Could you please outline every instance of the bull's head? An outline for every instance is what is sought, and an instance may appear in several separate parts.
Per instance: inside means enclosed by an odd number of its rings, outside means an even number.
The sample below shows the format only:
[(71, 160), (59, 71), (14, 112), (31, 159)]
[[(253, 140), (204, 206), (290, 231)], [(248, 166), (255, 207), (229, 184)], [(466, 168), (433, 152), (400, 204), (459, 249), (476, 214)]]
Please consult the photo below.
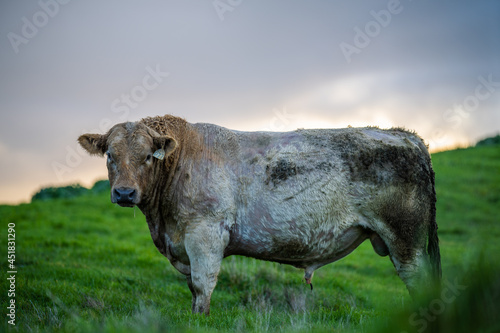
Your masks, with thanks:
[(79, 137), (78, 141), (83, 148), (92, 155), (106, 155), (109, 180), (111, 187), (111, 201), (125, 207), (130, 207), (141, 204), (144, 196), (150, 192), (155, 183), (154, 172), (177, 147), (177, 141), (172, 137), (161, 135), (143, 124), (130, 122), (116, 125), (106, 134), (85, 134)]

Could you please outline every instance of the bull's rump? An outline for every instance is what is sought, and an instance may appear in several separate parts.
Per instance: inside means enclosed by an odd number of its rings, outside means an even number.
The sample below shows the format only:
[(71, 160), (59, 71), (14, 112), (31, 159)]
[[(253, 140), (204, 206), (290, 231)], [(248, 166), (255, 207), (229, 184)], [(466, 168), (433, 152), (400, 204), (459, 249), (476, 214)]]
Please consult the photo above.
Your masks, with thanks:
[(344, 255), (369, 236), (372, 230), (383, 232), (391, 238), (400, 230), (424, 227), (431, 202), (425, 199), (432, 186), (430, 159), (424, 144), (418, 136), (403, 130), (382, 130), (375, 128), (350, 128), (335, 130), (302, 130), (285, 133), (240, 133), (240, 164), (237, 221), (233, 229), (232, 242), (228, 250), (228, 254), (242, 254), (263, 259), (289, 263), (305, 268), (315, 262), (331, 262)]

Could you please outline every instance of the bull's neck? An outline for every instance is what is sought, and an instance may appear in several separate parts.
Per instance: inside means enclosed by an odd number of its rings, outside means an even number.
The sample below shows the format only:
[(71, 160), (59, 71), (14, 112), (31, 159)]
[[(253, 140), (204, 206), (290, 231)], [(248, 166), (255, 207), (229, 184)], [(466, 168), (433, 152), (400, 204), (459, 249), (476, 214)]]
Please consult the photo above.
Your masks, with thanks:
[(175, 186), (177, 170), (180, 159), (182, 155), (182, 146), (177, 151), (176, 156), (173, 155), (172, 162), (166, 161), (158, 166), (154, 174), (153, 179), (154, 184), (147, 195), (145, 202), (138, 205), (139, 208), (145, 215), (152, 239), (158, 249), (163, 255), (167, 255), (167, 246), (164, 237), (167, 227), (166, 225), (171, 218), (173, 213), (172, 208), (176, 206), (173, 202), (173, 193), (175, 192), (172, 187)]

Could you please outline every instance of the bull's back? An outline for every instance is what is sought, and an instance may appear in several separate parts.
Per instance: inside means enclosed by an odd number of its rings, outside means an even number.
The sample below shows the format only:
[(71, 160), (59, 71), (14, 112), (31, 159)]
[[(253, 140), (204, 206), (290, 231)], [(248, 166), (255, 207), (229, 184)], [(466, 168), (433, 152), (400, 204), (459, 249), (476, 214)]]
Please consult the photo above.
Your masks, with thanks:
[(346, 209), (346, 196), (366, 198), (368, 189), (384, 190), (396, 187), (406, 187), (422, 191), (432, 189), (433, 174), (429, 155), (423, 141), (415, 134), (401, 129), (383, 130), (376, 128), (348, 128), (339, 129), (298, 130), (293, 132), (280, 133), (260, 132), (239, 132), (239, 161), (237, 174), (241, 185), (239, 190), (247, 202), (258, 202), (257, 194), (273, 205), (286, 205), (298, 204), (302, 207), (321, 207), (326, 210), (334, 205), (339, 209)]

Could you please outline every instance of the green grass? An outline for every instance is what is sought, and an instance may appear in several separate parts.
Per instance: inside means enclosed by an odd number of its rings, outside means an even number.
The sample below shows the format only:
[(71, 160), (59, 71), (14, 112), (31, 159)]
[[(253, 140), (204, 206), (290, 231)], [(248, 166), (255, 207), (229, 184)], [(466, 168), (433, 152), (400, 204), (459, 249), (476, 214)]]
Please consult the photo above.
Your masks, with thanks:
[[(7, 302), (7, 223), (16, 223), (16, 330), (23, 332), (103, 332), (222, 331), (330, 331), (351, 332), (396, 331), (396, 327), (407, 330), (419, 330), (419, 325), (409, 325), (409, 319), (416, 309), (388, 257), (378, 257), (367, 241), (350, 256), (317, 270), (313, 280), (314, 292), (303, 281), (303, 272), (292, 267), (236, 256), (225, 259), (211, 303), (211, 316), (190, 314), (191, 296), (184, 279), (156, 249), (151, 240), (144, 216), (138, 211), (114, 206), (109, 201), (109, 193), (68, 199), (41, 201), (15, 206), (1, 206), (0, 254), (2, 258), (1, 304), (3, 320), (0, 328), (11, 328), (5, 317)], [(437, 211), (443, 270), (443, 278), (447, 281), (463, 281), (468, 287), (453, 302), (445, 304), (444, 312), (428, 325), (440, 323), (440, 331), (459, 331), (468, 327), (462, 325), (452, 330), (462, 317), (477, 321), (475, 327), (492, 327), (488, 320), (498, 317), (496, 303), (499, 297), (497, 256), (500, 251), (500, 146), (486, 146), (438, 153), (433, 155), (438, 203)], [(484, 317), (464, 317), (464, 313), (474, 316), (470, 309), (480, 309)], [(491, 286), (497, 294), (486, 292), (482, 285)], [(485, 267), (490, 268), (487, 274), (481, 274)]]

